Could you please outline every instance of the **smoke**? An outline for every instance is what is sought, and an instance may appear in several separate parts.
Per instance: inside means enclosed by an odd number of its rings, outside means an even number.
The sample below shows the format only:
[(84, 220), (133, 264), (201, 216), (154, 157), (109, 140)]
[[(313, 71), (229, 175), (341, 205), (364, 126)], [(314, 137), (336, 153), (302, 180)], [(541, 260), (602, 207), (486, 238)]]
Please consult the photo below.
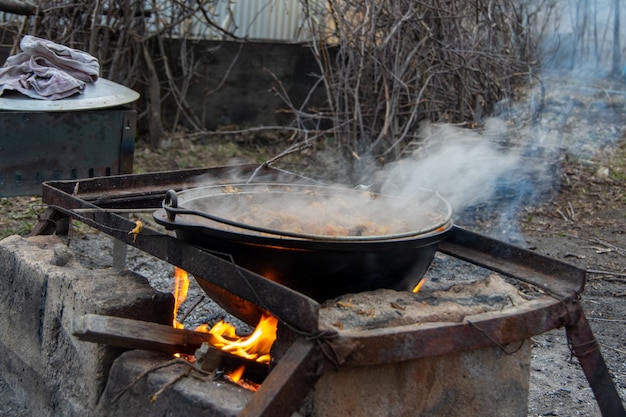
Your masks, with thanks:
[(512, 139), (515, 135), (504, 121), (494, 118), (487, 120), (481, 130), (471, 130), (448, 125), (425, 123), (421, 126), (419, 134), (420, 141), (418, 149), (409, 157), (393, 163), (377, 174), (381, 193), (411, 198), (418, 194), (421, 188), (434, 189), (452, 205), (454, 222), (467, 221), (477, 209), (493, 218), (494, 227), (490, 234), (510, 240), (518, 240), (517, 216), (523, 205), (531, 203), (547, 189), (551, 189), (558, 177), (558, 173), (551, 171), (551, 160), (545, 156), (545, 149), (534, 144)]
[(382, 172), (383, 182), (380, 190), (384, 193), (398, 195), (409, 198), (421, 188), (436, 189), (451, 205), (454, 211), (461, 212), (469, 207), (487, 202), (494, 196), (500, 178), (514, 171), (520, 164), (520, 149), (504, 146), (496, 141), (503, 127), (496, 119), (491, 120), (483, 133), (462, 129), (449, 125), (435, 125), (428, 123), (422, 126), (420, 133), (422, 143), (417, 151), (410, 157), (393, 164)]
[(496, 141), (502, 131), (503, 126), (494, 118), (488, 124), (483, 133), (460, 129), (449, 125), (438, 125), (427, 124), (422, 127), (420, 134), (423, 141), (419, 149), (409, 158), (400, 161), (383, 172), (384, 182), (381, 188), (381, 192), (409, 198), (417, 193), (420, 188), (436, 189), (450, 204), (455, 212), (461, 212), (469, 207), (482, 204), (491, 200), (498, 189), (498, 183), (502, 177), (514, 172), (520, 165), (520, 149), (504, 146)]

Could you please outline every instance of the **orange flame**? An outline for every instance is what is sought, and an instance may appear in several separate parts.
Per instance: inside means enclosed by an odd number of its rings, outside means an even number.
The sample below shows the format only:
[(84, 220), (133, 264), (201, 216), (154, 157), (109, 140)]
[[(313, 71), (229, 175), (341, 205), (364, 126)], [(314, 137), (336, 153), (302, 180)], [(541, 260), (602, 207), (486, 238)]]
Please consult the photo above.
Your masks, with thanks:
[(415, 293), (419, 292), (422, 287), (423, 286), (427, 279), (426, 277), (423, 277), (412, 290), (413, 293)]
[(182, 304), (186, 299), (189, 286), (189, 278), (188, 273), (184, 270), (175, 266), (174, 269), (174, 293), (173, 293), (175, 301), (173, 316), (173, 328), (184, 329), (184, 324), (177, 321), (177, 314), (179, 309)]
[(243, 375), (245, 369), (245, 365), (242, 365), (228, 375), (230, 378), (234, 383), (238, 383), (241, 379)]
[[(207, 324), (199, 325), (194, 331), (209, 333), (211, 337), (210, 343), (216, 347), (235, 355), (259, 362), (269, 364), (270, 360), (270, 349), (276, 338), (277, 319), (269, 314), (264, 314), (253, 332), (248, 336), (241, 337), (236, 334), (236, 327), (222, 320), (209, 329)], [(175, 300), (173, 324), (175, 328), (184, 329), (184, 324), (177, 321), (177, 314), (180, 307), (186, 299), (189, 286), (189, 274), (184, 270), (175, 266), (174, 271), (174, 289), (173, 293)], [(246, 365), (242, 366), (227, 375), (235, 383), (243, 384), (242, 378)], [(251, 390), (255, 390), (255, 386), (244, 385)]]
[(276, 338), (277, 319), (270, 315), (264, 314), (261, 318), (253, 333), (248, 336), (242, 337), (237, 336), (235, 327), (230, 324), (223, 321), (219, 322), (209, 330), (211, 336), (211, 344), (229, 353), (262, 363), (270, 363), (270, 349)]

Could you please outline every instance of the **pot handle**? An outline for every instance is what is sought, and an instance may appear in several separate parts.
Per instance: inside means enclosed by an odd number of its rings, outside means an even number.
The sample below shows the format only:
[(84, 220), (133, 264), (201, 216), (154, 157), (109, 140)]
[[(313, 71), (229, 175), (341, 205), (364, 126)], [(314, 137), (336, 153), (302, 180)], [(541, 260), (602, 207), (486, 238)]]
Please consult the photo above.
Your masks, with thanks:
[(166, 206), (170, 208), (174, 208), (174, 209), (178, 208), (178, 198), (177, 194), (175, 190), (170, 189), (166, 193), (163, 202), (163, 207), (167, 213), (167, 217), (169, 221), (174, 221), (176, 215), (175, 211), (171, 210), (167, 210)]

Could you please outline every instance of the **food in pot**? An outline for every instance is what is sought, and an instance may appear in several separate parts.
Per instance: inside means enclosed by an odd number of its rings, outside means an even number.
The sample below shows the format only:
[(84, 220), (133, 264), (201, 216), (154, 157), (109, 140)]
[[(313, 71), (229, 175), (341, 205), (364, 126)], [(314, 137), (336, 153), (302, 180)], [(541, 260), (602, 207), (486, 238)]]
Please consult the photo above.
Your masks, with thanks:
[[(386, 236), (427, 231), (433, 231), (444, 226), (449, 213), (446, 207), (440, 207), (442, 200), (435, 198), (438, 194), (431, 192), (425, 193), (420, 201), (388, 197), (368, 192), (328, 187), (310, 187), (301, 189), (295, 186), (271, 187), (240, 187), (229, 185), (210, 189), (208, 193), (194, 192), (180, 201), (180, 207), (205, 213), (228, 222), (252, 226), (274, 232), (307, 236), (342, 237), (357, 237)], [(233, 225), (221, 224), (217, 221), (182, 215), (186, 221), (200, 222), (204, 225), (229, 230), (241, 229)]]

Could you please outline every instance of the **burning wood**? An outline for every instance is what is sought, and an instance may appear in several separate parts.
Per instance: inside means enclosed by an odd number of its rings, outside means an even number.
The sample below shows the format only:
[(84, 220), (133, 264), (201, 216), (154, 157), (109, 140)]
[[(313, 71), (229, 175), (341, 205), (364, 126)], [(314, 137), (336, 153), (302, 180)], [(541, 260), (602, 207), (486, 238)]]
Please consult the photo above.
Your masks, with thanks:
[(166, 325), (117, 317), (88, 314), (78, 318), (74, 322), (73, 335), (81, 340), (134, 349), (140, 349), (163, 352), (172, 354), (177, 353), (193, 354), (203, 343), (209, 341), (209, 336), (204, 333), (181, 329), (177, 329)]
[[(235, 327), (222, 320), (209, 329), (208, 325), (203, 325), (194, 330), (186, 330), (184, 324), (177, 320), (177, 312), (186, 298), (189, 286), (189, 276), (185, 270), (175, 267), (174, 274), (174, 307), (172, 327), (160, 324), (121, 318), (88, 314), (77, 319), (74, 324), (74, 335), (81, 340), (107, 344), (126, 348), (159, 351), (176, 355), (197, 355), (203, 370), (212, 371), (223, 369), (227, 371), (226, 376), (235, 383), (243, 384), (242, 377), (255, 383), (260, 384), (269, 372), (270, 352), (271, 347), (276, 338), (277, 319), (269, 315), (263, 316), (254, 332), (248, 336), (238, 336)], [(245, 387), (256, 390), (255, 384), (246, 384)]]
[[(202, 361), (202, 370), (226, 369), (230, 372), (226, 375), (234, 382), (238, 383), (244, 375), (248, 379), (260, 383), (268, 372), (268, 366), (270, 362), (270, 349), (276, 338), (277, 319), (270, 315), (263, 315), (260, 320), (255, 330), (248, 336), (238, 336), (234, 326), (222, 320), (209, 329), (207, 324), (199, 326), (194, 331), (206, 335), (206, 343), (202, 343), (203, 348), (196, 352), (196, 359)], [(184, 324), (177, 320), (177, 314), (181, 304), (185, 301), (189, 286), (189, 274), (184, 270), (175, 266), (174, 273), (174, 279), (175, 283), (174, 294), (175, 301), (173, 327), (179, 329), (184, 329)], [(239, 360), (233, 360), (235, 356)]]
[(77, 319), (74, 323), (73, 335), (80, 340), (133, 349), (139, 349), (164, 352), (172, 354), (177, 353), (192, 355), (200, 353), (199, 357), (202, 361), (202, 369), (209, 371), (220, 369), (236, 370), (242, 366), (246, 368), (245, 377), (259, 384), (269, 372), (269, 365), (226, 352), (209, 343), (212, 336), (207, 333), (170, 327), (166, 325), (125, 318), (88, 314)]
[(194, 355), (201, 369), (205, 371), (212, 372), (219, 370), (229, 370), (227, 375), (233, 382), (238, 383), (243, 379), (258, 384), (262, 383), (269, 372), (269, 365), (230, 354), (214, 347), (209, 343), (204, 343), (195, 351)]

